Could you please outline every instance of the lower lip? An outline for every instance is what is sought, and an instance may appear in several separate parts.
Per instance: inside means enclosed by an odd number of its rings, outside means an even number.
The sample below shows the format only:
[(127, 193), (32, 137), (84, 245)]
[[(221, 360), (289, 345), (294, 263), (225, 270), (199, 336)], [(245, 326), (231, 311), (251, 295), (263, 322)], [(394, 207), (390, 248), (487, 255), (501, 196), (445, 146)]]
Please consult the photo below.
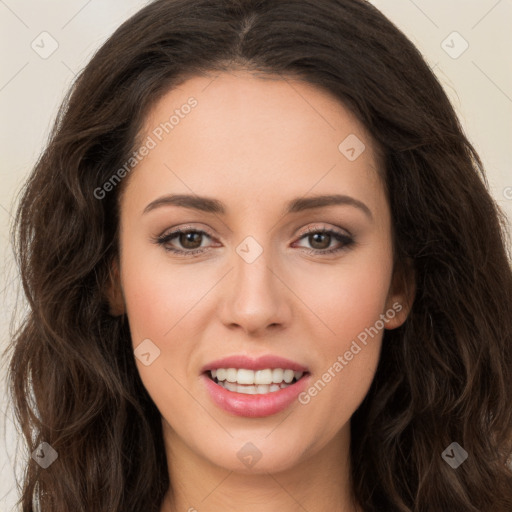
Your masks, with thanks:
[(300, 380), (284, 388), (277, 391), (264, 394), (252, 395), (234, 392), (228, 390), (213, 381), (207, 374), (203, 374), (202, 376), (210, 396), (217, 406), (228, 412), (238, 416), (253, 417), (263, 417), (272, 415), (281, 412), (291, 405), (297, 397), (305, 388), (309, 378), (309, 374), (304, 375)]

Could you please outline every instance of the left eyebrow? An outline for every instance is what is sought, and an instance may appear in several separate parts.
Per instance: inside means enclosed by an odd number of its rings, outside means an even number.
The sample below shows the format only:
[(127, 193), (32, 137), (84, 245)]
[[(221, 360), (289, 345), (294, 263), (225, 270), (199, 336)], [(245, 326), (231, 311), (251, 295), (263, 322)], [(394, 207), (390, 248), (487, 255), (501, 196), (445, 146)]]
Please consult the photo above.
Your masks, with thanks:
[[(176, 206), (203, 211), (208, 213), (221, 214), (225, 214), (227, 210), (224, 204), (220, 201), (214, 198), (183, 194), (174, 194), (160, 197), (148, 204), (144, 209), (143, 214), (162, 206)], [(355, 198), (345, 195), (333, 194), (335, 195), (321, 195), (305, 198), (296, 198), (288, 202), (285, 207), (283, 214), (298, 213), (309, 209), (313, 209), (336, 205), (346, 205), (355, 207), (361, 210), (372, 220), (373, 216), (367, 205)]]
[(303, 211), (309, 209), (319, 208), (334, 205), (347, 205), (355, 207), (362, 211), (371, 219), (373, 219), (373, 215), (367, 205), (361, 201), (350, 196), (335, 194), (333, 195), (322, 195), (305, 198), (298, 198), (293, 200), (288, 203), (284, 213), (294, 213)]
[(142, 213), (144, 214), (161, 206), (176, 206), (203, 211), (208, 213), (225, 214), (226, 210), (222, 202), (212, 198), (191, 195), (183, 194), (177, 194), (173, 195), (168, 195), (158, 198), (147, 205)]

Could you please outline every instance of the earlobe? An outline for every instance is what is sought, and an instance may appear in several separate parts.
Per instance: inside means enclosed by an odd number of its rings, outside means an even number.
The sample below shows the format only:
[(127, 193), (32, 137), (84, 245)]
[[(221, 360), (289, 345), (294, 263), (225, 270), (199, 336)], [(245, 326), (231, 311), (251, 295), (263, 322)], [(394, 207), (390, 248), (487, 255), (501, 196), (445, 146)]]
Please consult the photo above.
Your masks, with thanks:
[(389, 293), (386, 303), (387, 311), (393, 311), (396, 313), (386, 322), (386, 329), (394, 329), (401, 326), (406, 320), (412, 308), (416, 291), (416, 283), (414, 267), (412, 260), (408, 259), (400, 268), (395, 267)]
[(105, 295), (109, 305), (109, 313), (113, 316), (121, 316), (125, 314), (125, 307), (124, 298), (122, 292), (118, 259), (113, 259), (108, 280), (106, 287)]

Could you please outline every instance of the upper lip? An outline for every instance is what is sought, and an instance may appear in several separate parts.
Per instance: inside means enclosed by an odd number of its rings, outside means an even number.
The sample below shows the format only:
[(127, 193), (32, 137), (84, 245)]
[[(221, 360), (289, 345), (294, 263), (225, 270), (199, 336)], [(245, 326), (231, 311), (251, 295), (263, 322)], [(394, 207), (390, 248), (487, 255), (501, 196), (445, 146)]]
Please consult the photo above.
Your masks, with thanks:
[(245, 355), (234, 355), (213, 361), (203, 366), (201, 372), (203, 373), (213, 369), (224, 368), (248, 369), (253, 370), (261, 370), (269, 368), (273, 369), (274, 368), (291, 369), (297, 371), (308, 372), (307, 367), (296, 362), (276, 355), (268, 354), (256, 358), (252, 358)]

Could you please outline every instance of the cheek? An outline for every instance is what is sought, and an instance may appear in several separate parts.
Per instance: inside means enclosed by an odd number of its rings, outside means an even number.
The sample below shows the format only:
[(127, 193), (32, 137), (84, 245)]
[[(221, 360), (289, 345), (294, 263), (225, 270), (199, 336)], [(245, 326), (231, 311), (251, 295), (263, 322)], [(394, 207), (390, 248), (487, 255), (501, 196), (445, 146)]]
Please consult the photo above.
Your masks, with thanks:
[(200, 272), (192, 270), (190, 265), (171, 264), (165, 253), (141, 248), (141, 244), (127, 244), (123, 246), (121, 262), (121, 276), (127, 317), (129, 321), (132, 343), (134, 350), (145, 340), (149, 339), (159, 350), (158, 356), (148, 367), (136, 359), (139, 374), (146, 388), (159, 408), (186, 402), (189, 398), (177, 382), (184, 382), (195, 362), (194, 356), (201, 339), (201, 330), (200, 317), (206, 293), (211, 286), (212, 280), (211, 269)]
[(124, 281), (124, 291), (126, 307), (126, 311), (129, 321), (133, 344), (136, 345), (144, 339), (148, 338), (159, 341), (172, 326), (170, 323), (169, 312), (174, 310), (178, 304), (173, 302), (173, 294), (168, 293), (168, 291), (160, 286), (151, 279), (145, 279), (144, 273), (140, 272), (132, 272), (127, 271)]
[(304, 302), (309, 309), (316, 314), (319, 320), (318, 332), (322, 331), (322, 338), (329, 348), (341, 350), (347, 342), (354, 338), (366, 328), (374, 325), (384, 311), (391, 281), (392, 266), (390, 253), (384, 250), (376, 254), (368, 254), (360, 253), (341, 262), (336, 266), (320, 266), (312, 271), (301, 273), (308, 277), (301, 279), (299, 295), (305, 298)]
[[(157, 407), (165, 417), (170, 417), (173, 410), (190, 408), (190, 397), (179, 383), (185, 382), (190, 361), (195, 348), (191, 335), (191, 322), (194, 310), (190, 311), (201, 298), (201, 288), (194, 285), (195, 278), (192, 272), (184, 273), (184, 267), (166, 265), (153, 260), (141, 250), (126, 245), (122, 262), (122, 273), (123, 291), (133, 347), (134, 351), (142, 343), (149, 339), (159, 352), (147, 367), (139, 359), (135, 359), (139, 374), (144, 386)], [(191, 408), (196, 415), (200, 413)]]
[(369, 254), (359, 253), (357, 258), (347, 259), (334, 270), (318, 269), (303, 282), (301, 293), (306, 297), (309, 308), (315, 312), (320, 321), (315, 321), (310, 337), (318, 341), (311, 348), (314, 355), (313, 359), (322, 362), (315, 369), (311, 384), (302, 397), (301, 403), (311, 411), (315, 409), (316, 428), (325, 428), (334, 431), (347, 421), (363, 400), (372, 382), (378, 363), (384, 329), (381, 314), (386, 315), (386, 301), (391, 280), (392, 266), (391, 252), (384, 247), (381, 252)]
[(171, 337), (174, 326), (200, 299), (204, 291), (204, 275), (189, 270), (186, 265), (171, 264), (165, 256), (163, 249), (156, 251), (151, 247), (143, 250), (139, 244), (131, 244), (127, 243), (124, 247), (121, 265), (123, 292), (133, 340), (135, 345), (143, 339), (148, 338), (162, 341)]
[[(359, 251), (336, 263), (319, 264), (303, 261), (282, 270), (281, 277), (294, 292), (287, 300), (294, 303), (298, 312), (303, 311), (304, 330), (311, 331), (313, 339), (322, 339), (322, 354), (337, 354), (349, 349), (351, 341), (367, 328), (371, 327), (383, 312), (391, 278), (391, 252), (384, 242), (379, 250)], [(185, 324), (189, 327), (189, 337), (194, 330), (188, 317), (195, 317), (195, 323), (202, 324), (197, 314), (208, 302), (205, 294), (225, 271), (206, 264), (196, 265), (171, 263), (160, 253), (141, 249), (141, 244), (128, 244), (124, 248), (122, 260), (122, 277), (124, 297), (134, 346), (147, 338), (158, 340), (162, 343), (175, 337)], [(172, 350), (172, 346), (166, 343), (166, 350)], [(301, 299), (296, 300), (294, 294)]]

